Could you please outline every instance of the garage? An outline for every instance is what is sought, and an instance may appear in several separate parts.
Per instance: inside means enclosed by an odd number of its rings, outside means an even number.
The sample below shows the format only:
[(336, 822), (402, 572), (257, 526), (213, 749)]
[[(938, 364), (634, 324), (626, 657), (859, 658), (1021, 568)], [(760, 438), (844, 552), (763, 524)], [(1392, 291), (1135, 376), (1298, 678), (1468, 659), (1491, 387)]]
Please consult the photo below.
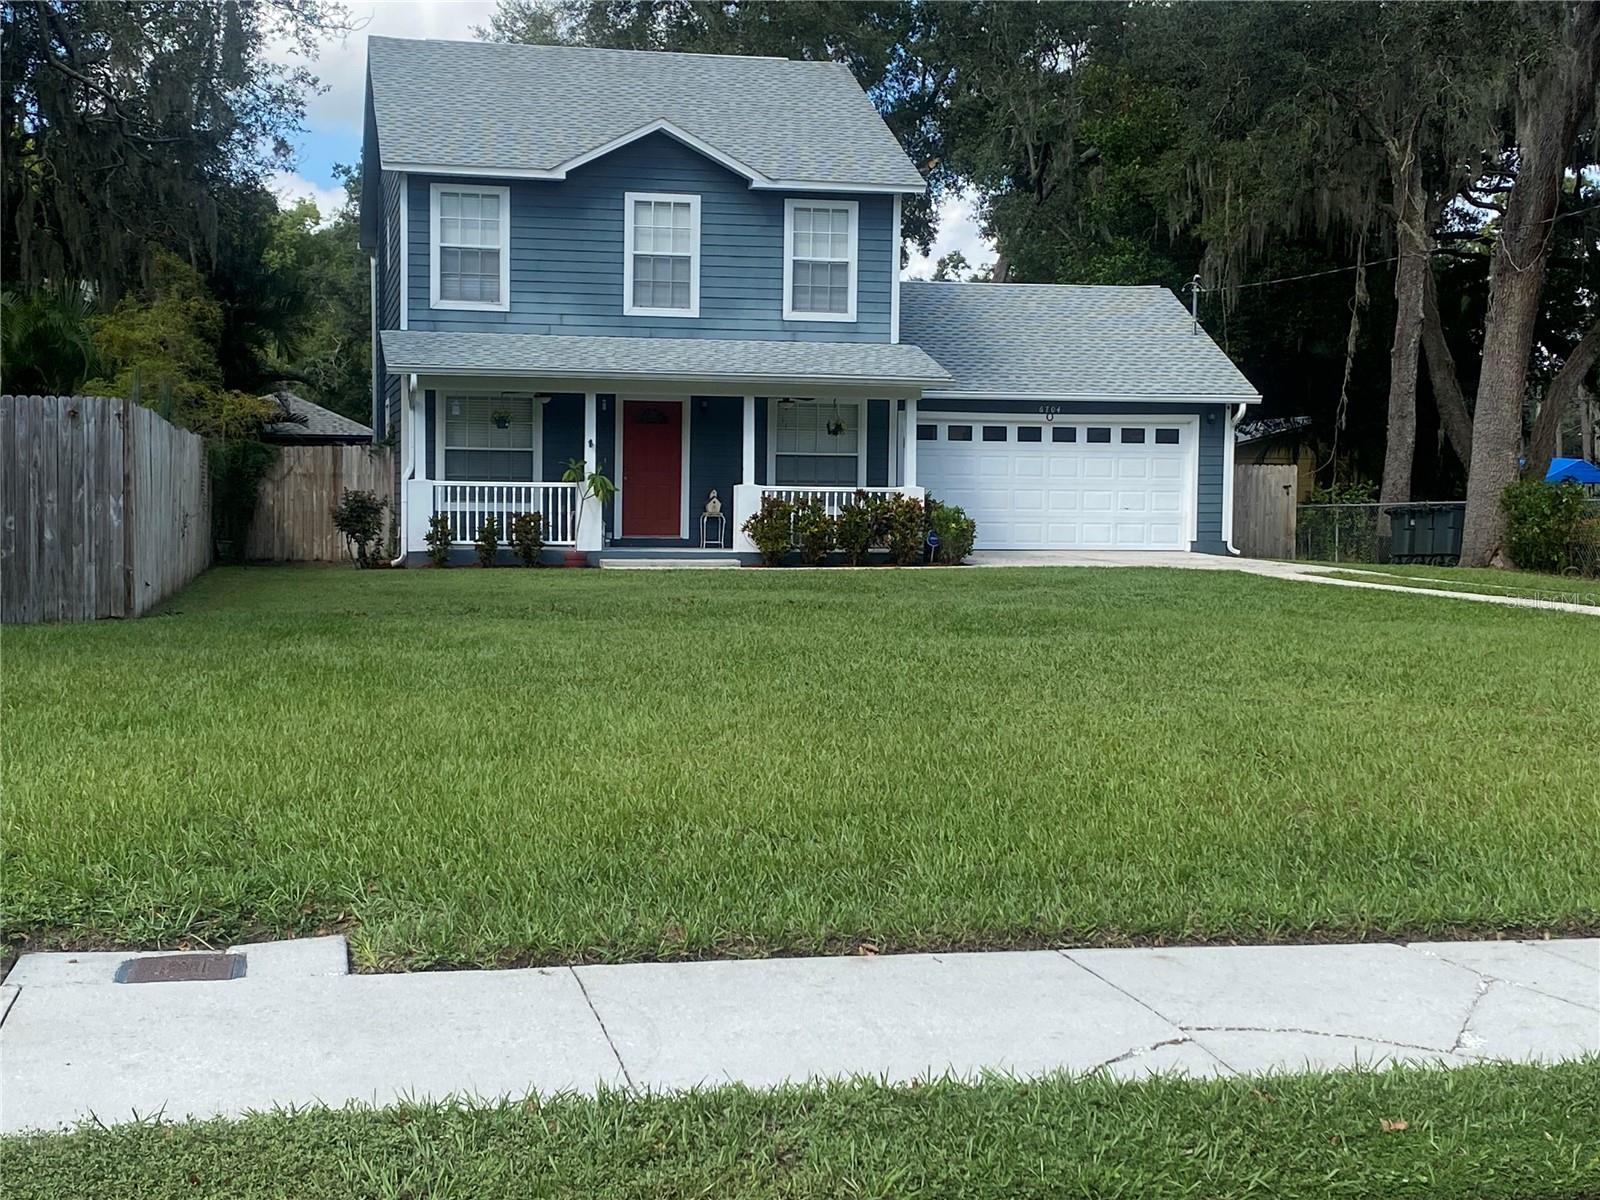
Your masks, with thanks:
[(977, 548), (991, 550), (1060, 549), (1188, 550), (1196, 535), (1195, 526), (1198, 428), (1194, 417), (1134, 418), (942, 413), (923, 415), (916, 427), (917, 482), (942, 501), (961, 506), (977, 523)]

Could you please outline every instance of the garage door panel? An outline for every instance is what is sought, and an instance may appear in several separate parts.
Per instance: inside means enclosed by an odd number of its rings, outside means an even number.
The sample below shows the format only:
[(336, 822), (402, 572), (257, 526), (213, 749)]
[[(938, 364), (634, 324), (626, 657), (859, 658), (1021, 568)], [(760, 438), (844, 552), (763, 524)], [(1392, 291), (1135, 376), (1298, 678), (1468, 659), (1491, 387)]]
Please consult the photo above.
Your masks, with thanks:
[[(990, 418), (980, 421), (962, 417), (935, 421), (936, 438), (919, 440), (919, 482), (941, 500), (962, 506), (977, 523), (979, 549), (1097, 548), (1186, 549), (1194, 488), (1193, 426), (1182, 427), (1178, 443), (1156, 441), (1155, 428), (1172, 429), (1172, 421), (1096, 419), (1095, 426), (1111, 425), (1110, 440), (1088, 441), (1088, 420), (1061, 421), (1053, 429), (1041, 423)], [(1006, 424), (1006, 439), (946, 442), (947, 426), (993, 425), (1002, 421)], [(1079, 430), (1074, 441), (1055, 440), (1063, 426)], [(1039, 440), (1025, 440), (1017, 428), (1040, 430)]]

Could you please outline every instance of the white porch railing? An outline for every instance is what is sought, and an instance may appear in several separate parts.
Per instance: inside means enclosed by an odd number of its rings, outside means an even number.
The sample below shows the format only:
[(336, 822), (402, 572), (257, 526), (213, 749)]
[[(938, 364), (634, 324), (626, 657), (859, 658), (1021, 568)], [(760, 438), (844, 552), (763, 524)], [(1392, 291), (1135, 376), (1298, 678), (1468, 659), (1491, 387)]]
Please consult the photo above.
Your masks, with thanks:
[(544, 543), (551, 546), (575, 546), (579, 502), (577, 484), (561, 482), (505, 483), (451, 481), (432, 483), (432, 512), (448, 516), (454, 544), (469, 545), (475, 542), (486, 520), (491, 517), (497, 519), (501, 543), (510, 542), (512, 517), (522, 513), (537, 512), (543, 516)]
[(820, 502), (829, 516), (837, 517), (842, 508), (854, 503), (858, 492), (872, 496), (886, 496), (905, 495), (920, 500), (925, 496), (925, 489), (916, 486), (859, 488), (851, 486), (826, 487), (750, 485), (735, 485), (732, 526), (733, 547), (741, 552), (755, 553), (755, 546), (743, 532), (744, 522), (759, 510), (763, 496), (774, 496), (793, 501), (812, 499)]
[(924, 490), (920, 488), (886, 487), (859, 488), (850, 486), (828, 487), (782, 486), (762, 486), (758, 489), (761, 497), (773, 496), (792, 501), (814, 500), (821, 503), (828, 516), (837, 517), (842, 508), (855, 502), (858, 492), (870, 496), (891, 496), (911, 494), (920, 499)]

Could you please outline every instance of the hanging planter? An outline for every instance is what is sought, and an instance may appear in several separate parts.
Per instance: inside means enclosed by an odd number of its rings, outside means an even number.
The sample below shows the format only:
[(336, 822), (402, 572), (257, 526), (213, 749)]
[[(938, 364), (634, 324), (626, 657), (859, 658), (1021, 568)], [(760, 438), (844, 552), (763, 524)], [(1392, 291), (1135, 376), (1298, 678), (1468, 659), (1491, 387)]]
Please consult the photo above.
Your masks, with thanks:
[(501, 430), (508, 430), (512, 416), (510, 409), (495, 409), (491, 414), (491, 418), (495, 427)]
[(834, 401), (832, 418), (826, 424), (825, 428), (828, 435), (834, 437), (841, 436), (846, 427), (840, 418), (837, 400)]

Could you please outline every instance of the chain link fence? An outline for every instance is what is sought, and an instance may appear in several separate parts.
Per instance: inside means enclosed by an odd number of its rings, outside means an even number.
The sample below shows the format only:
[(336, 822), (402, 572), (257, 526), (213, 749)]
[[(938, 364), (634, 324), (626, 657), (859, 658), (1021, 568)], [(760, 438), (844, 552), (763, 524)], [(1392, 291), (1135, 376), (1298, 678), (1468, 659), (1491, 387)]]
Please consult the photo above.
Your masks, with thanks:
[[(1464, 514), (1465, 502), (1421, 502), (1407, 505), (1381, 505), (1377, 503), (1318, 503), (1297, 505), (1295, 552), (1297, 560), (1339, 563), (1382, 563), (1392, 561), (1391, 519), (1386, 510), (1401, 509), (1420, 514), (1456, 510)], [(1590, 515), (1581, 523), (1579, 536), (1571, 543), (1566, 574), (1589, 578), (1600, 578), (1600, 496), (1589, 502)], [(1444, 555), (1401, 555), (1404, 561), (1435, 561), (1447, 566)]]

